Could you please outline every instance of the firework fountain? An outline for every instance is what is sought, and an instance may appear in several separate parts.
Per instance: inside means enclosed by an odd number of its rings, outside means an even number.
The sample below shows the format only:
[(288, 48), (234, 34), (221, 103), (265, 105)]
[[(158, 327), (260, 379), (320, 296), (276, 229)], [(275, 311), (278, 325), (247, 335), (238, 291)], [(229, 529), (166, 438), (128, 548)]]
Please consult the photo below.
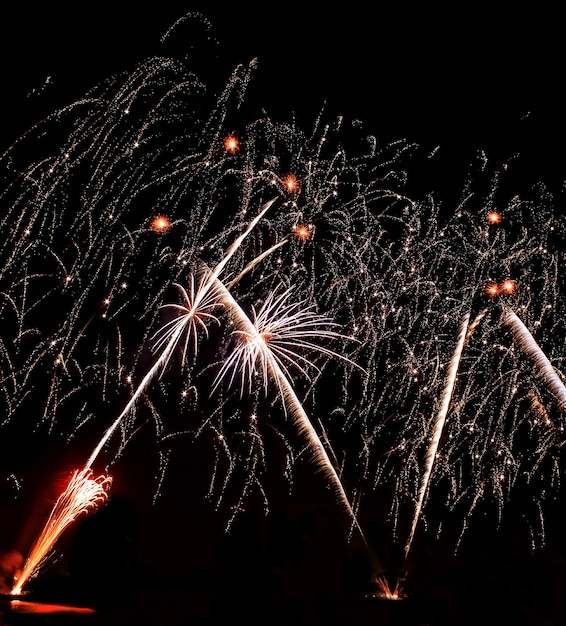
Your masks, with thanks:
[[(199, 330), (207, 334), (207, 321), (220, 322), (212, 312), (222, 305), (231, 311), (238, 327), (239, 346), (225, 362), (215, 384), (215, 388), (233, 367), (231, 382), (240, 371), (252, 390), (254, 378), (259, 370), (267, 394), (269, 381), (273, 380), (284, 403), (285, 410), (289, 407), (301, 432), (305, 434), (317, 465), (325, 471), (360, 533), (364, 536), (339, 478), (314, 428), (306, 415), (290, 381), (288, 370), (284, 362), (302, 361), (304, 367), (298, 367), (303, 374), (307, 373), (306, 367), (311, 365), (307, 359), (295, 353), (292, 348), (318, 348), (307, 338), (312, 337), (344, 338), (337, 333), (323, 328), (330, 321), (313, 313), (308, 306), (303, 310), (295, 311), (302, 303), (286, 304), (289, 291), (281, 296), (268, 295), (267, 304), (252, 323), (218, 278), (234, 253), (273, 203), (269, 201), (252, 221), (243, 234), (238, 237), (225, 256), (212, 271), (206, 269), (200, 272), (200, 277), (191, 276), (190, 295), (181, 287), (185, 305), (168, 305), (182, 312), (178, 318), (172, 320), (158, 332), (157, 349), (164, 346), (159, 357), (144, 377), (129, 402), (95, 447), (82, 471), (74, 473), (64, 493), (59, 497), (45, 526), (34, 546), (12, 591), (12, 595), (19, 595), (30, 578), (35, 576), (61, 534), (78, 515), (104, 502), (111, 479), (103, 476), (93, 480), (91, 467), (114, 432), (156, 375), (169, 361), (175, 348), (184, 339), (183, 362), (190, 346), (196, 351)], [(321, 348), (326, 355), (337, 358), (341, 356), (329, 350)], [(252, 267), (257, 263), (253, 260), (248, 267)]]
[[(268, 423), (284, 433), (289, 481), (297, 460), (287, 419), (305, 436), (310, 457), (321, 468), (359, 531), (369, 515), (364, 502), (377, 498), (395, 537), (404, 537), (408, 557), (419, 521), (431, 528), (434, 510), (460, 522), (459, 546), (478, 506), (494, 507), (496, 525), (513, 494), (524, 492), (540, 511), (549, 492), (536, 485), (560, 485), (563, 393), (560, 346), (550, 338), (565, 330), (562, 291), (564, 233), (552, 194), (541, 184), (519, 196), (506, 190), (509, 168), (492, 168), (482, 154), (456, 205), (443, 206), (433, 193), (413, 198), (407, 173), (419, 157), (418, 147), (404, 140), (382, 145), (359, 124), (340, 118), (328, 121), (322, 111), (310, 131), (246, 111), (246, 93), (257, 63), (237, 67), (223, 88), (213, 92), (183, 61), (158, 56), (100, 84), (74, 102), (41, 120), (5, 150), (0, 160), (2, 178), (0, 268), (0, 401), (4, 427), (40, 428), (73, 444), (86, 432), (104, 433), (79, 476), (107, 489), (109, 479), (88, 474), (104, 452), (107, 471), (123, 454), (140, 425), (153, 428), (162, 477), (171, 459), (167, 444), (185, 435), (186, 441), (206, 440), (216, 452), (208, 496), (228, 512), (227, 530), (245, 498), (259, 492), (267, 514), (270, 500), (262, 482), (268, 463), (261, 432)], [(531, 529), (538, 543), (545, 541), (543, 523)], [(313, 426), (322, 422), (327, 446)], [(301, 386), (294, 385), (292, 369), (301, 374)], [(184, 303), (169, 305), (179, 292)]]
[(21, 594), (24, 587), (33, 577), (37, 576), (40, 570), (53, 551), (53, 547), (65, 529), (81, 515), (86, 513), (105, 502), (111, 481), (110, 477), (105, 476), (93, 477), (92, 472), (88, 467), (73, 473), (64, 491), (59, 497), (43, 529), (34, 543), (11, 592), (15, 596)]

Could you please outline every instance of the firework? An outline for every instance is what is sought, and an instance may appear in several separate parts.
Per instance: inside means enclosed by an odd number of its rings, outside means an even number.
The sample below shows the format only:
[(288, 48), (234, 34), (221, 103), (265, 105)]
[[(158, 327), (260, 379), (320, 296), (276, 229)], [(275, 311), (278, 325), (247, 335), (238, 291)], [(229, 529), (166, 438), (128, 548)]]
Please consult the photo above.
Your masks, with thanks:
[[(542, 184), (520, 193), (510, 192), (513, 163), (493, 166), (483, 153), (455, 202), (443, 202), (435, 190), (421, 197), (411, 192), (411, 169), (420, 170), (420, 150), (404, 139), (383, 146), (360, 122), (328, 118), (323, 110), (309, 130), (262, 115), (246, 120), (242, 105), (257, 62), (236, 67), (220, 92), (212, 92), (184, 61), (164, 56), (146, 59), (128, 72), (108, 79), (34, 126), (1, 154), (0, 269), (0, 404), (2, 425), (41, 430), (74, 443), (88, 430), (104, 434), (88, 459), (85, 472), (105, 450), (109, 466), (118, 460), (141, 424), (153, 429), (163, 479), (172, 441), (205, 438), (213, 450), (208, 496), (235, 512), (254, 489), (269, 504), (263, 481), (268, 461), (262, 430), (268, 423), (281, 437), (287, 475), (292, 483), (295, 450), (285, 436), (288, 416), (352, 517), (363, 525), (369, 495), (377, 497), (395, 538), (410, 524), (440, 509), (438, 532), (451, 520), (466, 531), (478, 506), (494, 507), (497, 525), (507, 502), (518, 492), (539, 510), (562, 478), (561, 437), (563, 426), (562, 346), (552, 338), (564, 335), (564, 228), (553, 195)], [(543, 541), (545, 529), (536, 527), (531, 534)], [(334, 343), (333, 349), (321, 348), (318, 338)], [(342, 484), (355, 485), (347, 499)], [(458, 325), (472, 318), (466, 334)], [(300, 391), (291, 378), (301, 373)], [(312, 424), (324, 433), (324, 447)], [(308, 334), (292, 335), (304, 324)], [(272, 402), (272, 387), (282, 402)], [(350, 502), (359, 503), (353, 517)]]
[[(317, 433), (302, 406), (290, 381), (289, 372), (283, 361), (292, 362), (300, 371), (305, 372), (303, 366), (311, 364), (305, 358), (298, 355), (292, 348), (304, 348), (317, 349), (325, 354), (337, 357), (333, 352), (307, 341), (307, 337), (341, 337), (338, 333), (318, 327), (329, 322), (323, 317), (318, 316), (307, 308), (295, 311), (302, 303), (285, 304), (289, 291), (276, 298), (268, 298), (265, 308), (261, 310), (252, 323), (248, 317), (222, 284), (217, 284), (223, 301), (233, 314), (236, 327), (235, 333), (238, 337), (238, 345), (219, 373), (217, 385), (230, 369), (243, 372), (243, 381), (248, 380), (248, 385), (251, 391), (253, 379), (258, 370), (263, 382), (263, 387), (267, 391), (270, 379), (277, 387), (284, 406), (285, 412), (290, 414), (299, 431), (306, 439), (316, 465), (321, 468), (336, 491), (340, 501), (348, 512), (365, 542), (365, 535), (360, 527), (340, 479)], [(232, 373), (231, 381), (235, 378)]]
[[(380, 372), (390, 371), (379, 389), (378, 404), (384, 408), (382, 421), (373, 422), (369, 437), (367, 468), (375, 467), (374, 486), (395, 485), (391, 517), (396, 527), (404, 519), (405, 496), (418, 503), (422, 486), (422, 464), (439, 425), (425, 417), (433, 412), (442, 415), (446, 369), (454, 353), (448, 338), (455, 336), (454, 323), (481, 305), (482, 310), (470, 326), (450, 402), (450, 420), (442, 422), (442, 443), (435, 453), (435, 489), (442, 501), (429, 491), (434, 507), (440, 507), (438, 529), (451, 518), (460, 518), (462, 533), (470, 529), (472, 515), (480, 504), (495, 503), (495, 524), (499, 524), (506, 504), (514, 496), (539, 503), (539, 511), (547, 494), (534, 490), (534, 476), (550, 485), (559, 486), (559, 435), (563, 418), (560, 412), (554, 416), (558, 427), (548, 429), (533, 411), (533, 393), (547, 409), (560, 395), (557, 370), (542, 374), (543, 362), (525, 343), (529, 334), (514, 333), (515, 343), (507, 331), (510, 324), (508, 315), (500, 316), (507, 303), (527, 315), (529, 328), (538, 329), (546, 349), (554, 352), (555, 363), (560, 361), (559, 347), (549, 339), (563, 325), (558, 312), (564, 309), (560, 299), (562, 255), (557, 248), (563, 237), (548, 195), (529, 200), (512, 196), (499, 221), (482, 228), (482, 214), (495, 200), (504, 203), (498, 176), (488, 185), (489, 197), (484, 200), (479, 191), (466, 190), (462, 205), (452, 214), (437, 214), (424, 224), (424, 213), (410, 230), (411, 244), (405, 248), (411, 255), (411, 268), (403, 259), (404, 248), (397, 257), (396, 269), (414, 273), (411, 282), (400, 280), (406, 290), (395, 295), (398, 323), (393, 327), (393, 318), (379, 340), (382, 352), (392, 356)], [(532, 372), (524, 368), (524, 353), (537, 363)], [(530, 529), (539, 541), (544, 541), (544, 526)], [(551, 398), (540, 386), (541, 379), (555, 398)], [(493, 294), (485, 287), (494, 285)], [(380, 448), (382, 439), (389, 445)]]
[[(7, 149), (1, 160), (4, 177), (1, 262), (3, 336), (0, 347), (1, 395), (4, 423), (35, 427), (26, 416), (38, 416), (40, 427), (73, 439), (92, 426), (106, 432), (86, 464), (90, 467), (117, 429), (120, 433), (119, 455), (128, 439), (149, 416), (158, 442), (167, 442), (183, 421), (193, 433), (223, 433), (221, 453), (230, 457), (252, 433), (240, 428), (231, 433), (228, 424), (246, 421), (237, 403), (214, 404), (201, 389), (198, 406), (182, 398), (196, 398), (201, 371), (211, 367), (196, 351), (197, 335), (206, 336), (208, 321), (214, 322), (214, 295), (208, 287), (230, 260), (230, 275), (222, 278), (246, 307), (262, 300), (276, 286), (285, 289), (293, 282), (296, 298), (338, 320), (350, 345), (360, 302), (373, 275), (368, 271), (379, 254), (366, 243), (382, 227), (374, 212), (391, 210), (394, 218), (407, 201), (398, 191), (404, 176), (390, 166), (412, 148), (403, 142), (378, 150), (373, 139), (361, 133), (349, 157), (339, 142), (345, 123), (317, 121), (312, 136), (297, 127), (262, 119), (240, 128), (237, 151), (224, 142), (234, 124), (228, 119), (243, 96), (253, 68), (237, 67), (224, 93), (211, 95), (183, 64), (164, 58), (147, 60), (126, 76), (104, 82), (79, 101), (51, 114)], [(177, 373), (158, 378), (182, 340), (190, 348)], [(163, 421), (161, 406), (164, 383), (180, 401), (170, 421)], [(107, 426), (99, 417), (118, 405), (126, 408)], [(183, 304), (163, 307), (172, 288), (180, 291)], [(203, 259), (216, 270), (205, 278), (200, 268)], [(253, 224), (249, 217), (258, 205), (266, 208)], [(311, 382), (312, 391), (325, 370), (320, 366)], [(180, 312), (188, 317), (161, 321), (169, 313)], [(195, 413), (209, 416), (201, 423), (195, 423)], [(233, 421), (222, 417), (225, 410), (234, 412)], [(148, 391), (150, 380), (156, 382), (151, 398)], [(158, 351), (150, 369), (144, 365)], [(355, 358), (342, 364), (349, 371)]]
[[(173, 352), (181, 340), (181, 336), (185, 335), (185, 344), (183, 352), (183, 362), (186, 356), (187, 346), (192, 339), (192, 349), (197, 350), (199, 331), (207, 332), (207, 322), (218, 320), (210, 311), (218, 307), (218, 297), (217, 278), (247, 235), (271, 206), (272, 201), (267, 203), (249, 225), (247, 229), (239, 236), (213, 271), (204, 271), (197, 277), (191, 275), (190, 279), (191, 283), (190, 296), (181, 285), (177, 285), (184, 297), (185, 305), (165, 305), (180, 311), (181, 315), (171, 321), (158, 331), (154, 350), (161, 350), (161, 354), (154, 364), (144, 377), (123, 410), (106, 432), (93, 451), (87, 462), (87, 467), (91, 466), (108, 440), (124, 419), (159, 370), (167, 365)], [(198, 281), (198, 288), (195, 288), (195, 281)]]
[[(304, 411), (292, 387), (284, 361), (294, 361), (300, 372), (306, 374), (305, 366), (311, 363), (292, 349), (317, 349), (326, 355), (338, 358), (337, 354), (308, 340), (313, 337), (343, 338), (339, 333), (319, 327), (331, 324), (329, 320), (314, 313), (312, 307), (300, 308), (304, 303), (288, 304), (289, 290), (279, 297), (270, 295), (253, 324), (231, 296), (219, 277), (229, 260), (271, 205), (272, 201), (267, 203), (233, 244), (214, 270), (202, 269), (197, 277), (190, 275), (191, 285), (189, 294), (182, 286), (177, 285), (184, 298), (184, 305), (164, 305), (181, 313), (158, 331), (154, 348), (160, 355), (144, 377), (123, 410), (95, 447), (81, 473), (76, 473), (65, 491), (57, 501), (45, 528), (34, 545), (19, 581), (13, 592), (19, 594), (23, 585), (39, 570), (46, 555), (52, 548), (61, 533), (79, 513), (98, 504), (111, 479), (92, 481), (90, 468), (114, 432), (159, 371), (168, 364), (175, 349), (185, 335), (181, 363), (185, 362), (189, 343), (196, 355), (200, 332), (208, 336), (207, 323), (220, 321), (212, 312), (222, 305), (228, 307), (243, 330), (235, 331), (244, 335), (234, 353), (223, 366), (213, 387), (213, 392), (235, 361), (246, 374), (243, 379), (248, 379), (251, 392), (253, 374), (258, 367), (263, 373), (264, 386), (267, 394), (268, 377), (273, 379), (284, 402), (285, 412), (289, 408), (301, 433), (306, 435), (317, 464), (323, 468), (365, 541), (364, 536), (339, 478), (316, 432)], [(93, 491), (92, 487), (100, 483), (102, 488)], [(246, 273), (246, 269), (238, 275), (238, 280)], [(252, 261), (247, 268), (256, 266)]]
[(510, 327), (513, 333), (515, 339), (523, 352), (531, 359), (539, 377), (545, 382), (557, 401), (559, 410), (562, 412), (566, 407), (566, 388), (562, 380), (554, 368), (545, 354), (535, 340), (532, 334), (514, 312), (510, 308), (506, 307), (502, 312), (503, 324)]
[(469, 313), (461, 321), (459, 334), (457, 344), (455, 348), (454, 353), (448, 366), (445, 386), (442, 395), (439, 409), (434, 422), (434, 427), (432, 439), (425, 460), (425, 467), (418, 494), (415, 509), (414, 517), (409, 536), (405, 549), (405, 556), (409, 552), (418, 520), (425, 498), (426, 492), (428, 488), (434, 463), (447, 415), (453, 392), (459, 365), (464, 345), (468, 333)]
[(386, 576), (380, 575), (375, 578), (374, 582), (378, 590), (376, 597), (388, 600), (402, 600), (405, 596), (402, 585), (402, 579), (398, 577), (394, 581), (392, 585), (391, 582)]
[(95, 478), (89, 467), (82, 470), (73, 472), (66, 488), (58, 498), (40, 534), (34, 543), (19, 575), (11, 591), (11, 595), (20, 595), (26, 584), (37, 575), (48, 558), (55, 543), (68, 526), (80, 516), (87, 513), (105, 502), (108, 490), (112, 480), (109, 476), (101, 475)]

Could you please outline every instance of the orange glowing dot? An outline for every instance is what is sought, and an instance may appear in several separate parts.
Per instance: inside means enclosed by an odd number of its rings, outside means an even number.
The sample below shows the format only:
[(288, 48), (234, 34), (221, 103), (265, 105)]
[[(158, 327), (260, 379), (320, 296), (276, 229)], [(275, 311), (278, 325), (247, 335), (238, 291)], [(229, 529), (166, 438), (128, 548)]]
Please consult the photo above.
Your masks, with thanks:
[(164, 232), (170, 229), (171, 223), (168, 217), (161, 215), (154, 217), (151, 221), (150, 226), (154, 231), (159, 233)]
[(510, 295), (514, 293), (516, 289), (517, 285), (516, 281), (511, 279), (506, 279), (500, 284), (499, 288), (501, 292), (502, 293), (506, 295)]
[(491, 283), (485, 287), (484, 292), (488, 297), (494, 298), (498, 296), (500, 292), (500, 288), (498, 284), (494, 283)]
[(300, 189), (299, 184), (297, 178), (292, 174), (288, 174), (283, 182), (288, 192), (293, 193), (297, 193)]
[(500, 224), (502, 220), (502, 216), (499, 212), (495, 211), (490, 211), (487, 215), (487, 219), (488, 223), (493, 225)]
[(309, 240), (312, 236), (312, 231), (311, 227), (305, 224), (301, 224), (294, 227), (294, 234), (299, 240), (305, 241)]
[(225, 150), (231, 154), (237, 153), (240, 147), (239, 141), (236, 137), (232, 135), (228, 135), (224, 140), (224, 146)]

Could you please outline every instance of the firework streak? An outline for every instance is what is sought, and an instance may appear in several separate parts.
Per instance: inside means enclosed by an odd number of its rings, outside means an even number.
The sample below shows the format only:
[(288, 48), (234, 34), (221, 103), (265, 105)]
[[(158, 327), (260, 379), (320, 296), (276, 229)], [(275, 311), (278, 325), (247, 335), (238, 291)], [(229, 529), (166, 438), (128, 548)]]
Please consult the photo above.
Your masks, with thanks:
[(418, 494), (413, 521), (407, 543), (405, 549), (405, 556), (407, 556), (411, 546), (418, 520), (420, 516), (433, 467), (453, 393), (461, 357), (468, 331), (469, 314), (467, 314), (460, 323), (460, 330), (456, 346), (452, 357), (448, 365), (446, 380), (445, 386), (441, 397), (439, 409), (434, 422), (433, 433), (430, 446), (425, 457), (425, 466)]
[(511, 329), (514, 337), (521, 349), (525, 354), (533, 363), (536, 373), (545, 383), (555, 398), (559, 409), (562, 413), (566, 408), (566, 387), (548, 358), (536, 342), (532, 334), (529, 330), (512, 309), (505, 307), (502, 313), (502, 320), (503, 324)]
[[(286, 412), (288, 412), (297, 428), (300, 435), (305, 437), (312, 453), (315, 464), (321, 469), (329, 480), (337, 494), (340, 502), (348, 512), (365, 542), (365, 536), (359, 525), (337, 473), (321, 441), (298, 398), (288, 378), (282, 370), (279, 359), (275, 356), (270, 346), (270, 335), (273, 331), (268, 324), (267, 329), (258, 329), (250, 320), (222, 283), (217, 281), (217, 287), (223, 303), (233, 315), (242, 348), (237, 356), (241, 368), (251, 372), (257, 367), (264, 377), (269, 377), (277, 387)], [(292, 355), (288, 353), (284, 356), (290, 359)], [(267, 385), (267, 378), (264, 378), (264, 384)]]

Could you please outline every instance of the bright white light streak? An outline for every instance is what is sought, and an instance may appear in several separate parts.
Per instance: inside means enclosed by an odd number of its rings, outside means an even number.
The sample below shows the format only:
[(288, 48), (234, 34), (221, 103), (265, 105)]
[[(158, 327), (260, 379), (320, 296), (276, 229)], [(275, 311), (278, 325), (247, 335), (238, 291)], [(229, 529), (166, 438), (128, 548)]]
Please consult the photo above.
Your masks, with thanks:
[(259, 255), (247, 264), (245, 268), (232, 280), (226, 284), (229, 289), (239, 281), (243, 276), (254, 268), (258, 263), (269, 255), (276, 250), (284, 245), (289, 240), (286, 238), (271, 247)]
[(407, 543), (405, 549), (405, 557), (407, 556), (411, 546), (416, 528), (423, 506), (439, 444), (453, 392), (460, 361), (463, 348), (465, 344), (468, 332), (468, 325), (470, 316), (468, 312), (463, 318), (460, 323), (460, 329), (456, 347), (454, 351), (450, 362), (446, 379), (441, 398), (439, 409), (436, 416), (434, 424), (433, 436), (425, 458), (425, 469), (419, 487), (413, 520)]
[(511, 328), (515, 339), (520, 348), (523, 352), (533, 363), (539, 377), (543, 380), (557, 400), (559, 409), (562, 411), (566, 408), (566, 388), (560, 377), (543, 351), (538, 344), (529, 330), (516, 314), (515, 312), (508, 307), (504, 307), (502, 315), (502, 320), (503, 324)]

